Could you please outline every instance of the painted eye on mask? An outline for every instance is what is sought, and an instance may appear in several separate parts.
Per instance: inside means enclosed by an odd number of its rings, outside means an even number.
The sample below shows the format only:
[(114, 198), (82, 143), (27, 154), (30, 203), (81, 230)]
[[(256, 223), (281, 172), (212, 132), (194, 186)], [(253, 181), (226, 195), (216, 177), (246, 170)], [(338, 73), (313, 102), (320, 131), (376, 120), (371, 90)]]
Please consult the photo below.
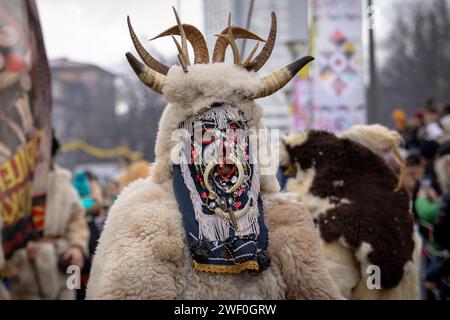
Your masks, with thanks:
[(211, 129), (208, 129), (203, 132), (202, 140), (202, 144), (204, 145), (208, 145), (216, 141), (217, 132), (216, 131)]
[(201, 128), (195, 129), (194, 133), (194, 137), (193, 137), (197, 144), (202, 145), (208, 145), (216, 141), (217, 138), (220, 133), (219, 131), (215, 129), (212, 125), (208, 124), (204, 124)]

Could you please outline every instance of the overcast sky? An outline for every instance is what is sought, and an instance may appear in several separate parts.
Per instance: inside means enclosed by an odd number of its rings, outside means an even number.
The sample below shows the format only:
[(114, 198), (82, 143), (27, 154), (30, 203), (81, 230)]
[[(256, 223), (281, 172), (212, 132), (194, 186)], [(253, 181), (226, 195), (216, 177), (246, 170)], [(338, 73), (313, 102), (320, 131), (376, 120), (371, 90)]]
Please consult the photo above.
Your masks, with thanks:
[[(175, 24), (175, 20), (172, 9), (172, 5), (177, 6), (180, 2), (180, 13), (183, 23), (190, 23), (203, 29), (203, 11), (202, 0), (191, 0), (187, 1), (169, 0), (158, 1), (153, 0), (37, 0), (47, 51), (49, 58), (55, 58), (66, 57), (77, 61), (95, 63), (107, 68), (114, 69), (125, 59), (124, 53), (131, 50), (132, 46), (126, 22), (127, 15), (129, 15), (136, 33), (144, 39), (149, 39), (158, 33)], [(164, 54), (175, 54), (173, 41), (169, 37), (157, 40), (145, 46), (151, 51), (155, 49)]]
[[(118, 66), (123, 65), (125, 52), (131, 50), (132, 46), (126, 24), (126, 16), (130, 15), (136, 33), (144, 39), (149, 39), (175, 23), (171, 5), (180, 6), (180, 14), (183, 22), (193, 24), (203, 31), (204, 25), (202, 0), (83, 0), (37, 0), (48, 55), (51, 59), (65, 57), (82, 62), (94, 63), (111, 70), (117, 70)], [(375, 0), (377, 5), (375, 13), (375, 28), (379, 41), (390, 31), (389, 24), (392, 17), (392, 2), (397, 1), (415, 1), (413, 0)], [(156, 40), (145, 46), (152, 52), (158, 51), (163, 54), (175, 56), (174, 44), (170, 38)]]

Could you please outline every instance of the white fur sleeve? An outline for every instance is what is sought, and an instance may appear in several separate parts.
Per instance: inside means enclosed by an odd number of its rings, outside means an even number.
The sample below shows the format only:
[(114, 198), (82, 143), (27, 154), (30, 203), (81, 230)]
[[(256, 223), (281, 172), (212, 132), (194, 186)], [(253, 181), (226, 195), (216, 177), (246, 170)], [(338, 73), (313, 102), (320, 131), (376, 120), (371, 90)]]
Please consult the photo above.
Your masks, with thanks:
[(182, 243), (174, 225), (175, 219), (180, 219), (176, 202), (173, 198), (162, 186), (154, 184), (148, 180), (140, 180), (124, 190), (120, 197), (111, 209), (95, 255), (88, 285), (87, 294), (87, 299), (172, 299), (176, 297), (175, 276), (176, 263), (181, 255)]

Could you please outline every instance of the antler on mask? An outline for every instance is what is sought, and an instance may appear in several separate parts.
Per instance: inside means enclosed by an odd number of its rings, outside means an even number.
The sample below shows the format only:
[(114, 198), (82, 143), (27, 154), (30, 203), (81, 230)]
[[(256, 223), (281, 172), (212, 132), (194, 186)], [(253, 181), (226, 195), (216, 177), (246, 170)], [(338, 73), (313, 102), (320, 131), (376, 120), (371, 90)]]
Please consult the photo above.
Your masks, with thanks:
[[(271, 95), (282, 88), (305, 66), (310, 62), (314, 60), (314, 58), (310, 56), (306, 56), (294, 62), (289, 65), (262, 78), (263, 87), (254, 98), (255, 99), (266, 97)], [(248, 70), (257, 71), (266, 63), (270, 56), (275, 45), (277, 29), (277, 21), (275, 13), (272, 11), (271, 18), (271, 27), (269, 36), (264, 47), (259, 54), (250, 64), (247, 68)]]
[[(183, 70), (187, 73), (187, 68), (190, 64), (187, 45), (188, 40), (194, 48), (195, 59), (194, 63), (209, 63), (209, 56), (205, 39), (199, 30), (193, 26), (182, 24), (174, 6), (173, 8), (177, 22), (177, 25), (165, 31), (151, 40), (156, 39), (164, 36), (171, 35), (179, 51), (178, 57)], [(129, 51), (126, 55), (128, 62), (143, 83), (155, 91), (161, 93), (169, 67), (161, 63), (154, 58), (147, 52), (139, 41), (132, 27), (129, 16), (127, 20), (132, 40), (137, 52), (146, 65), (141, 64)], [(181, 35), (181, 46), (172, 35)]]
[[(234, 59), (234, 63), (243, 67), (250, 71), (259, 71), (269, 59), (275, 45), (277, 29), (277, 21), (275, 13), (271, 13), (271, 26), (268, 38), (263, 48), (257, 57), (253, 60), (251, 60), (257, 49), (257, 45), (252, 51), (247, 59), (241, 65), (238, 50), (236, 43), (236, 39), (240, 38), (244, 38), (262, 41), (262, 39), (245, 29), (231, 26), (231, 16), (229, 19), (228, 26), (219, 36), (215, 45), (213, 57), (213, 62), (223, 62), (225, 57), (225, 52), (228, 45), (232, 47)], [(303, 67), (315, 58), (307, 56), (263, 78), (262, 79), (263, 86), (253, 99), (266, 97), (274, 93), (284, 87)]]
[(150, 88), (156, 92), (162, 94), (162, 88), (163, 88), (166, 76), (152, 69), (138, 61), (130, 52), (126, 52), (126, 57), (129, 63), (136, 74), (143, 83)]
[[(224, 62), (226, 50), (229, 44), (232, 48), (235, 64), (250, 71), (256, 72), (262, 68), (269, 58), (275, 46), (277, 27), (277, 21), (275, 13), (271, 13), (271, 26), (267, 42), (255, 34), (243, 28), (232, 26), (231, 21), (231, 15), (229, 16), (228, 25), (218, 36), (213, 51), (212, 63), (219, 63)], [(185, 73), (188, 72), (188, 67), (190, 64), (187, 45), (188, 40), (194, 49), (194, 64), (205, 64), (209, 63), (209, 56), (206, 42), (201, 32), (193, 26), (188, 24), (182, 24), (178, 14), (173, 6), (177, 24), (156, 36), (152, 40), (171, 35), (179, 51), (178, 58)], [(128, 18), (128, 24), (132, 40), (137, 52), (144, 62), (145, 65), (138, 61), (129, 51), (126, 56), (131, 66), (142, 82), (155, 91), (161, 93), (169, 68), (152, 57), (143, 47), (139, 41), (131, 25), (129, 17)], [(266, 76), (261, 79), (262, 86), (259, 92), (248, 99), (256, 99), (266, 97), (276, 92), (282, 88), (305, 66), (315, 58), (306, 56), (283, 68)], [(241, 63), (242, 59), (239, 52), (236, 40), (242, 38), (265, 42), (264, 46), (256, 58), (252, 59), (256, 52), (258, 47), (258, 42), (245, 60)], [(175, 39), (174, 35), (181, 35), (181, 44)]]
[(259, 71), (268, 60), (273, 50), (275, 44), (277, 29), (277, 22), (275, 13), (272, 11), (271, 18), (271, 27), (268, 38), (263, 48), (257, 57), (253, 60), (251, 60), (257, 49), (258, 43), (244, 63), (240, 64), (240, 60), (236, 43), (236, 39), (244, 38), (263, 42), (265, 41), (248, 30), (238, 27), (231, 26), (231, 16), (229, 19), (227, 28), (222, 31), (217, 40), (214, 49), (213, 58), (213, 62), (223, 62), (225, 58), (225, 53), (228, 45), (232, 46), (235, 64), (240, 65), (250, 71)]
[(161, 63), (150, 55), (145, 49), (140, 42), (133, 29), (129, 16), (127, 16), (127, 21), (130, 34), (133, 44), (138, 54), (147, 66), (155, 71), (160, 73), (164, 75), (166, 75), (169, 69), (169, 67)]
[(258, 56), (251, 62), (247, 68), (247, 70), (256, 72), (260, 70), (268, 60), (272, 52), (275, 45), (277, 29), (277, 21), (276, 16), (273, 11), (271, 14), (271, 28), (265, 45)]
[[(179, 24), (170, 28), (150, 40), (152, 40), (171, 35), (181, 35), (185, 40), (182, 43), (186, 41), (186, 40), (190, 42), (193, 48), (194, 52), (194, 64), (205, 64), (209, 63), (209, 55), (207, 45), (205, 40), (201, 32), (195, 27), (191, 25), (187, 24), (183, 24), (179, 23)], [(175, 14), (177, 18), (177, 22), (179, 22), (178, 15), (174, 9)], [(182, 32), (186, 35), (183, 37)]]
[(219, 34), (214, 47), (212, 62), (217, 63), (224, 62), (226, 50), (229, 44), (232, 48), (234, 57), (234, 63), (238, 65), (240, 61), (240, 57), (236, 42), (237, 39), (249, 39), (264, 42), (264, 40), (257, 35), (243, 28), (231, 25), (231, 13), (228, 20), (228, 27), (226, 28)]

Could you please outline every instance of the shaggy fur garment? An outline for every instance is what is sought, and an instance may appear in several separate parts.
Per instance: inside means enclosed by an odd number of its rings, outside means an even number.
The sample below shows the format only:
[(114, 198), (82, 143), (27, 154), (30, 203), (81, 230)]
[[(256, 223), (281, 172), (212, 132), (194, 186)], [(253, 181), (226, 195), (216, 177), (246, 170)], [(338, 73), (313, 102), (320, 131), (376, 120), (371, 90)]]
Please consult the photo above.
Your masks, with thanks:
[[(285, 164), (289, 162), (298, 164), (298, 177), (288, 182), (288, 190), (297, 192), (313, 214), (322, 240), (322, 247), (328, 260), (328, 265), (342, 292), (347, 298), (378, 298), (383, 297), (408, 298), (418, 298), (418, 279), (417, 254), (413, 254), (414, 249), (420, 247), (413, 229), (413, 220), (410, 214), (410, 200), (405, 190), (394, 192), (398, 179), (382, 158), (371, 151), (381, 151), (383, 136), (391, 144), (395, 137), (391, 135), (386, 136), (387, 129), (383, 128), (382, 133), (377, 126), (369, 128), (358, 128), (346, 134), (341, 139), (329, 133), (318, 131), (312, 131), (307, 134), (292, 136), (286, 139), (288, 160), (284, 159)], [(381, 270), (381, 283), (383, 290), (374, 292), (367, 289), (367, 267), (371, 265), (379, 266)], [(351, 138), (372, 147), (369, 149), (351, 140)]]
[(311, 299), (341, 299), (340, 294), (325, 265), (325, 259), (320, 249), (311, 218), (293, 195), (266, 195), (280, 191), (275, 175), (261, 175), (261, 187), (266, 223), (269, 229), (269, 250), (272, 255), (272, 262), (269, 268), (256, 277), (244, 272), (236, 275), (202, 273), (194, 271), (182, 221), (172, 185), (172, 154), (179, 142), (173, 137), (182, 122), (191, 116), (199, 114), (220, 103), (232, 105), (240, 111), (250, 130), (264, 129), (262, 122), (262, 110), (252, 101), (247, 101), (244, 96), (254, 96), (261, 87), (261, 81), (254, 72), (248, 72), (239, 67), (218, 63), (218, 64), (188, 66), (188, 74), (178, 67), (172, 67), (168, 72), (163, 90), (164, 99), (169, 102), (161, 117), (155, 151), (156, 157), (150, 178), (137, 181), (123, 191), (111, 209), (94, 258), (87, 294), (87, 299)]
[(264, 197), (265, 217), (270, 233), (269, 249), (273, 260), (269, 268), (256, 277), (246, 272), (237, 275), (200, 273), (193, 270), (191, 254), (187, 245), (180, 214), (171, 183), (157, 184), (149, 178), (134, 183), (123, 192), (111, 210), (94, 259), (87, 294), (87, 299), (287, 299), (340, 299), (341, 296), (325, 265), (311, 218), (294, 195), (285, 194), (273, 195)]

